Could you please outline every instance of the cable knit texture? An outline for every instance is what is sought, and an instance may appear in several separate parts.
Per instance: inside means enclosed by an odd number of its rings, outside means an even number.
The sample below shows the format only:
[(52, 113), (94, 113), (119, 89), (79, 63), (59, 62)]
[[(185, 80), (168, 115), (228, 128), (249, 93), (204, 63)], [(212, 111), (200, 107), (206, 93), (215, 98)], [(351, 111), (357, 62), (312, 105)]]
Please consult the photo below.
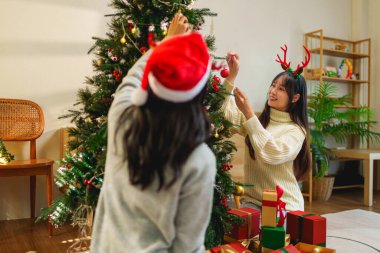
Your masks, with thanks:
[[(252, 187), (246, 187), (246, 193), (242, 200), (249, 201), (261, 206), (262, 196), (263, 190), (268, 189), (274, 190), (277, 184), (284, 189), (282, 200), (286, 202), (287, 211), (304, 210), (304, 200), (293, 171), (293, 162), (301, 149), (305, 138), (305, 131), (291, 120), (289, 113), (276, 110), (271, 107), (269, 124), (265, 130), (256, 115), (247, 120), (237, 107), (233, 95), (227, 96), (222, 108), (225, 117), (235, 125), (231, 130), (244, 136), (248, 135), (255, 151), (255, 160), (250, 157), (248, 148), (245, 144), (244, 178), (246, 183), (255, 185)], [(227, 80), (224, 83), (228, 93), (231, 93), (233, 87)]]

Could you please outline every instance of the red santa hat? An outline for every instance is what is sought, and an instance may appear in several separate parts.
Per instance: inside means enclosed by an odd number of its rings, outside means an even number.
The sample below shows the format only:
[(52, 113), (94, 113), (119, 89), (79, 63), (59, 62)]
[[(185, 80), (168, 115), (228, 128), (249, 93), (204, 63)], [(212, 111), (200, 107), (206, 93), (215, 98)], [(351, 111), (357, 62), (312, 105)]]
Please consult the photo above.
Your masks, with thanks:
[(145, 104), (148, 95), (147, 90), (149, 86), (155, 95), (164, 100), (177, 103), (180, 103), (189, 101), (199, 94), (207, 82), (209, 76), (211, 63), (207, 47), (202, 37), (199, 33), (190, 33), (192, 34), (177, 36), (166, 40), (155, 47), (147, 62), (142, 79), (142, 83), (140, 88), (136, 89), (132, 97), (132, 104), (139, 106)]

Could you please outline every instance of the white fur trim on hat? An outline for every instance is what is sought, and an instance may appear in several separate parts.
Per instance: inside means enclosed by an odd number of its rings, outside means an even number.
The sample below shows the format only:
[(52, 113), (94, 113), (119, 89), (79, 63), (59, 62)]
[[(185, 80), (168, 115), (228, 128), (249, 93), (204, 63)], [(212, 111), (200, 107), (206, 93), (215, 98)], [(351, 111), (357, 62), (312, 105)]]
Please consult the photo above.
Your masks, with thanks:
[(177, 103), (180, 102), (185, 102), (189, 101), (198, 95), (202, 89), (203, 89), (207, 82), (211, 68), (211, 59), (208, 64), (207, 69), (205, 73), (199, 82), (191, 89), (187, 91), (178, 91), (169, 89), (162, 85), (155, 77), (152, 73), (149, 73), (148, 77), (149, 83), (149, 85), (153, 91), (155, 95), (156, 95), (160, 98), (168, 101)]

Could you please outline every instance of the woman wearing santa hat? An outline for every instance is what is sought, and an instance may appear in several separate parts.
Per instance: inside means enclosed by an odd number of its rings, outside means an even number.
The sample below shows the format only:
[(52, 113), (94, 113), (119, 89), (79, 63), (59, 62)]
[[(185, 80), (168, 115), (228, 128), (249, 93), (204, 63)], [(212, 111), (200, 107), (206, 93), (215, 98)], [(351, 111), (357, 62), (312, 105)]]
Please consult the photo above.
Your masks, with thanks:
[(205, 143), (210, 133), (210, 123), (201, 103), (210, 71), (210, 58), (207, 47), (201, 35), (197, 33), (187, 34), (188, 26), (187, 18), (178, 13), (173, 20), (168, 32), (168, 37), (156, 47), (143, 55), (130, 70), (116, 91), (113, 103), (108, 115), (108, 143), (104, 182), (96, 211), (92, 241), (91, 252), (204, 252), (204, 239), (211, 212), (214, 180), (216, 172), (215, 156)]

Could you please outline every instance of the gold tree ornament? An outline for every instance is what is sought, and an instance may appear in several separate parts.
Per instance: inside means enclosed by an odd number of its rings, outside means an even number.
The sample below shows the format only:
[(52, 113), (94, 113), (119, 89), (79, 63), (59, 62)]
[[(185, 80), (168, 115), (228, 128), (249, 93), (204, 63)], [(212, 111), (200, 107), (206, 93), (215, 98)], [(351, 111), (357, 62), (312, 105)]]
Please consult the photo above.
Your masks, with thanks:
[(96, 62), (96, 64), (99, 68), (102, 64), (103, 66), (103, 60), (102, 59), (98, 59)]
[(124, 34), (123, 36), (120, 40), (121, 43), (124, 44), (126, 43), (126, 39)]
[(234, 199), (236, 207), (238, 210), (240, 207), (240, 197), (244, 195), (245, 191), (243, 186), (239, 185), (235, 185)]
[(244, 187), (240, 185), (236, 185), (235, 188), (235, 190), (234, 195), (239, 196), (243, 196), (245, 192)]

